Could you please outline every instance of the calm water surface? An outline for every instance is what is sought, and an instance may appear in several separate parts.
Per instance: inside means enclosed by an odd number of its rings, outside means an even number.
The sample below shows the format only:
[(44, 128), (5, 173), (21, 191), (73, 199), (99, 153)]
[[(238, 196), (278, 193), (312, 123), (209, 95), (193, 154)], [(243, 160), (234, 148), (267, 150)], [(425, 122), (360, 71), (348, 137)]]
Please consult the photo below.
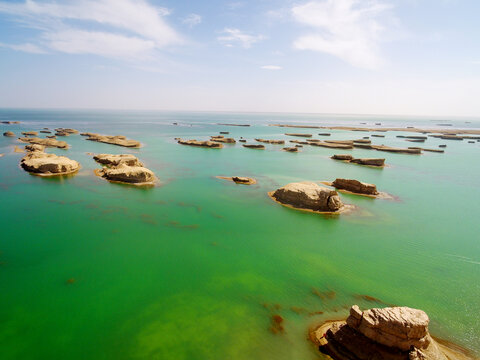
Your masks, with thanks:
[[(364, 308), (394, 304), (424, 309), (431, 318), (430, 332), (480, 352), (480, 249), (478, 217), (480, 210), (480, 142), (452, 141), (429, 138), (423, 146), (435, 148), (445, 142), (448, 146), (444, 154), (426, 153), (420, 156), (382, 153), (359, 149), (346, 150), (358, 157), (385, 157), (389, 167), (381, 170), (333, 161), (328, 156), (346, 151), (305, 146), (299, 154), (284, 153), (279, 145), (266, 145), (266, 151), (247, 150), (237, 143), (219, 150), (179, 146), (174, 137), (205, 139), (226, 130), (234, 137), (284, 139), (285, 129), (265, 126), (269, 123), (312, 123), (322, 125), (367, 125), (439, 127), (443, 123), (465, 128), (480, 128), (479, 120), (445, 119), (266, 114), (0, 110), (0, 120), (20, 120), (21, 125), (0, 125), (0, 131), (40, 130), (44, 127), (72, 127), (82, 131), (125, 135), (144, 144), (139, 150), (86, 141), (79, 134), (65, 138), (72, 148), (47, 150), (79, 161), (83, 167), (76, 176), (57, 179), (33, 177), (17, 166), (22, 155), (13, 152), (13, 145), (22, 145), (14, 138), (0, 137), (0, 205), (0, 359), (315, 359), (322, 358), (306, 340), (309, 327), (326, 319), (346, 317), (348, 307), (355, 303)], [(291, 182), (332, 180), (338, 177), (354, 178), (376, 184), (379, 189), (399, 197), (395, 202), (341, 194), (342, 200), (359, 208), (354, 214), (331, 218), (287, 209), (268, 199), (267, 192)], [(133, 153), (160, 177), (161, 185), (150, 190), (112, 184), (94, 176), (95, 162), (86, 153)], [(256, 177), (258, 185), (240, 186), (213, 177), (237, 175)], [(395, 136), (405, 133), (386, 132), (386, 138), (371, 138), (377, 144), (416, 146)], [(274, 334), (269, 330), (273, 313), (285, 318), (285, 334)], [(360, 132), (332, 131), (331, 139), (356, 139), (370, 134)], [(225, 127), (216, 123), (249, 123), (252, 127)], [(361, 295), (373, 296), (382, 302), (366, 301)], [(323, 130), (299, 130), (316, 134)]]

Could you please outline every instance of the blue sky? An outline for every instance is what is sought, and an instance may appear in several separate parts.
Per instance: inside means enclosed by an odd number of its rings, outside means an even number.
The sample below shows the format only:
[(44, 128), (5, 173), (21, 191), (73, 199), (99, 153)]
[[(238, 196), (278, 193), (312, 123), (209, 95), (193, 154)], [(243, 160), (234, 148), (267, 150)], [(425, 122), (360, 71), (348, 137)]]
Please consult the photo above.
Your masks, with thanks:
[(480, 0), (277, 0), (234, 1), (152, 0), (44, 0), (10, 1), (0, 0), (0, 107), (143, 109), (391, 114), (480, 116)]

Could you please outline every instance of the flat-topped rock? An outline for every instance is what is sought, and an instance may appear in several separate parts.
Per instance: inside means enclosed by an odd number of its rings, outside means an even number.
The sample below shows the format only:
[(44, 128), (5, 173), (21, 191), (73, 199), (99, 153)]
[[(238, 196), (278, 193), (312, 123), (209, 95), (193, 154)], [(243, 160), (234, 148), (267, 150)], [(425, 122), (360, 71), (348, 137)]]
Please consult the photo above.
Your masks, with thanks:
[(2, 124), (20, 124), (20, 122), (18, 121), (1, 121)]
[(327, 142), (309, 142), (308, 144), (313, 146), (317, 146), (321, 147), (339, 149), (353, 149), (353, 145), (334, 142), (329, 143)]
[(228, 126), (232, 126), (245, 127), (249, 127), (252, 125), (248, 124), (242, 124), (226, 123), (218, 123), (217, 125)]
[(398, 148), (386, 146), (384, 145), (372, 145), (372, 149), (374, 149), (380, 151), (390, 152), (394, 153), (411, 154), (421, 154), (421, 150), (419, 149)]
[(236, 140), (233, 138), (226, 138), (223, 136), (211, 136), (211, 141), (225, 143), (236, 143)]
[(34, 137), (32, 138), (27, 137), (23, 138), (19, 138), (19, 140), (26, 143), (35, 144), (41, 145), (47, 147), (54, 147), (64, 149), (68, 149), (69, 145), (64, 141), (59, 141), (55, 139), (49, 138), (45, 139)]
[(355, 305), (350, 308), (350, 314), (346, 321), (335, 321), (325, 323), (318, 327), (311, 333), (311, 337), (316, 344), (320, 346), (320, 350), (330, 356), (335, 360), (372, 360), (376, 359), (393, 360), (441, 360), (454, 359), (460, 360), (472, 359), (465, 351), (461, 351), (459, 347), (450, 347), (438, 343), (431, 336), (428, 329), (429, 319), (426, 313), (421, 310), (404, 307), (398, 307), (376, 308), (362, 311)]
[(303, 137), (312, 137), (312, 134), (302, 133), (285, 133), (286, 136), (290, 136)]
[(353, 158), (353, 156), (348, 154), (336, 154), (332, 156), (331, 155), (331, 159), (345, 161), (351, 161)]
[(129, 166), (123, 163), (119, 165), (112, 167), (105, 167), (102, 169), (96, 171), (95, 173), (103, 178), (113, 182), (117, 182), (129, 184), (140, 185), (153, 185), (155, 181), (155, 174), (150, 170), (144, 167), (140, 166)]
[(266, 139), (256, 138), (255, 140), (259, 142), (271, 144), (285, 144), (285, 140), (276, 140)]
[(70, 174), (76, 172), (80, 167), (79, 163), (64, 156), (58, 156), (54, 154), (49, 154), (42, 151), (30, 151), (21, 160), (20, 164), (23, 169), (34, 174), (44, 176), (56, 176)]
[(125, 147), (138, 148), (141, 146), (140, 142), (133, 140), (128, 140), (125, 136), (121, 135), (112, 136), (106, 135), (102, 135), (94, 133), (83, 133), (80, 135), (88, 137), (86, 140), (104, 143)]
[(242, 146), (246, 148), (257, 149), (265, 150), (265, 146), (260, 144), (243, 144)]
[(385, 158), (355, 158), (350, 161), (352, 163), (357, 163), (355, 164), (370, 166), (381, 167), (385, 166)]
[(218, 179), (228, 180), (233, 182), (237, 184), (247, 185), (251, 185), (256, 184), (257, 181), (253, 178), (238, 176), (229, 177), (217, 176)]
[(125, 164), (129, 166), (138, 166), (143, 167), (143, 164), (139, 161), (137, 157), (131, 154), (122, 154), (118, 155), (108, 154), (97, 154), (92, 157), (95, 161), (103, 165), (112, 166), (117, 166), (121, 164)]
[(359, 139), (352, 141), (355, 143), (367, 144), (371, 144), (371, 140), (367, 139)]
[(375, 185), (373, 184), (364, 183), (354, 179), (346, 179), (338, 178), (334, 181), (331, 185), (337, 189), (346, 190), (353, 193), (369, 195), (378, 195), (379, 193)]
[(51, 131), (47, 130), (40, 130), (40, 133), (49, 134), (51, 134)]
[(285, 147), (281, 150), (288, 152), (297, 152), (299, 151), (298, 148), (299, 147)]
[(3, 133), (3, 136), (10, 137), (14, 137), (15, 135), (14, 133), (10, 131), (7, 131)]
[(67, 134), (78, 134), (79, 132), (78, 130), (69, 128), (56, 128), (55, 131), (58, 132), (64, 133)]
[(349, 145), (353, 145), (354, 143), (354, 141), (352, 140), (325, 140), (326, 143), (341, 144)]
[(344, 206), (337, 192), (312, 182), (299, 182), (295, 183), (291, 183), (276, 190), (270, 193), (269, 192), (270, 197), (281, 204), (289, 206), (298, 209), (304, 209), (316, 212), (339, 212), (342, 208)]
[(38, 136), (38, 132), (34, 131), (24, 131), (26, 132), (22, 132), (21, 131), (22, 135), (27, 136)]
[(191, 146), (201, 147), (214, 148), (221, 148), (224, 146), (221, 143), (212, 141), (206, 141), (190, 140), (178, 139), (177, 142), (179, 144)]

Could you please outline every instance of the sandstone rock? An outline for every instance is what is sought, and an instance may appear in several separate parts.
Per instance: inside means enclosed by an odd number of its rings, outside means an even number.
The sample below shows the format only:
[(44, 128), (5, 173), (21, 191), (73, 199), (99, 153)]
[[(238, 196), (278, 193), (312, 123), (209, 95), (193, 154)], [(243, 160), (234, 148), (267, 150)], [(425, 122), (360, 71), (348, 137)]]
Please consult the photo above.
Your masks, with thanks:
[(211, 141), (219, 142), (224, 143), (236, 143), (236, 140), (233, 138), (226, 138), (223, 136), (212, 136), (211, 139)]
[(87, 137), (87, 140), (116, 145), (126, 147), (138, 148), (141, 146), (140, 142), (133, 140), (128, 140), (125, 136), (121, 135), (111, 136), (92, 133), (82, 133), (81, 135)]
[(375, 137), (384, 138), (385, 136), (386, 135), (373, 134), (370, 136)]
[(144, 185), (151, 184), (155, 181), (155, 177), (154, 173), (150, 170), (144, 167), (140, 166), (129, 166), (123, 163), (117, 166), (109, 168), (104, 168), (96, 172), (100, 176), (110, 181), (126, 183), (131, 184), (140, 184)]
[(383, 158), (355, 158), (350, 161), (353, 163), (359, 164), (361, 165), (374, 166), (381, 167), (385, 165), (385, 159)]
[(354, 140), (354, 143), (369, 144), (371, 144), (371, 139), (370, 141), (367, 137), (366, 139), (360, 139)]
[(45, 146), (36, 144), (30, 144), (25, 146), (25, 150), (28, 152), (33, 152), (35, 151), (44, 152), (45, 148)]
[(76, 161), (63, 156), (58, 156), (54, 154), (48, 154), (41, 151), (31, 151), (21, 159), (21, 165), (23, 169), (29, 172), (46, 176), (52, 176), (69, 174), (76, 172), (80, 168), (80, 164)]
[(331, 159), (338, 160), (346, 161), (350, 161), (354, 158), (353, 157), (352, 155), (344, 154), (336, 154), (332, 156)]
[(10, 131), (7, 131), (3, 133), (3, 136), (10, 137), (14, 137), (15, 135), (14, 133)]
[(296, 147), (284, 147), (282, 150), (289, 152), (298, 152), (298, 148)]
[(264, 150), (265, 148), (265, 146), (264, 145), (256, 144), (243, 144), (243, 147), (255, 149), (259, 149)]
[(421, 150), (417, 149), (408, 149), (391, 147), (383, 145), (372, 145), (372, 148), (379, 151), (383, 151), (396, 153), (411, 154), (421, 154)]
[(324, 142), (310, 142), (307, 144), (314, 146), (324, 147), (328, 148), (341, 149), (352, 149), (354, 145), (338, 143), (334, 142), (330, 143)]
[(355, 193), (369, 195), (377, 195), (379, 194), (377, 190), (375, 185), (361, 182), (357, 180), (351, 179), (345, 179), (337, 178), (331, 185), (338, 189), (345, 190)]
[(222, 148), (223, 144), (217, 142), (211, 141), (206, 141), (188, 140), (178, 139), (177, 141), (179, 144), (193, 146), (201, 147), (214, 148)]
[(318, 212), (338, 212), (343, 206), (343, 205), (336, 191), (320, 186), (312, 182), (300, 182), (296, 183), (292, 183), (280, 188), (269, 194), (273, 199), (282, 204), (291, 206), (300, 209), (306, 209)]
[(286, 136), (290, 136), (303, 137), (312, 137), (312, 134), (298, 133), (285, 133)]
[(1, 121), (2, 124), (18, 124), (21, 122), (17, 121)]
[(348, 140), (325, 140), (326, 143), (340, 144), (349, 145), (353, 145), (354, 143), (354, 141)]
[(266, 139), (256, 138), (255, 140), (259, 142), (273, 144), (285, 144), (285, 141), (283, 140), (274, 140)]
[(138, 166), (143, 167), (143, 165), (138, 159), (138, 158), (133, 155), (129, 154), (114, 155), (110, 154), (98, 154), (94, 155), (93, 159), (97, 162), (104, 165), (111, 166), (117, 166), (121, 164), (125, 164), (129, 166)]
[(23, 132), (21, 133), (25, 136), (37, 136), (38, 134), (38, 132), (34, 131), (25, 131), (27, 132)]
[(45, 146), (46, 147), (55, 147), (64, 149), (68, 149), (69, 145), (65, 142), (63, 141), (59, 141), (55, 139), (49, 139), (51, 138), (44, 139), (35, 137), (31, 138), (26, 137), (24, 138), (19, 138), (20, 141), (32, 144), (36, 144)]

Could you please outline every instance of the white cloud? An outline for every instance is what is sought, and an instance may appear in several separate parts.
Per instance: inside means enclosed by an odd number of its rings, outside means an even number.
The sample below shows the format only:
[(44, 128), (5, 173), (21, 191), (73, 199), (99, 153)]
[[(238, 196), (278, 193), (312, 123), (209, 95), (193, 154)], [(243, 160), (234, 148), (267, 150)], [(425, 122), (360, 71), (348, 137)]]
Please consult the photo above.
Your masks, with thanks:
[(271, 70), (279, 70), (284, 69), (280, 66), (274, 65), (265, 65), (260, 67), (262, 68), (260, 69)]
[(255, 43), (256, 43), (266, 38), (262, 35), (250, 35), (245, 33), (238, 29), (226, 28), (222, 31), (225, 35), (217, 37), (217, 40), (223, 43), (229, 47), (233, 46), (232, 42), (240, 45), (245, 48), (249, 48)]
[(182, 22), (190, 27), (193, 27), (201, 23), (202, 21), (202, 16), (193, 13), (191, 14), (190, 14), (185, 18), (182, 20)]
[(44, 50), (39, 47), (35, 45), (30, 43), (20, 44), (8, 44), (0, 43), (0, 47), (9, 48), (18, 51), (30, 53), (35, 54), (42, 54), (46, 53)]
[[(170, 13), (167, 9), (156, 7), (143, 0), (67, 0), (61, 2), (27, 0), (23, 3), (11, 3), (0, 0), (0, 13), (6, 13), (12, 15), (25, 25), (38, 29), (42, 32), (42, 41), (39, 45), (59, 51), (70, 53), (85, 53), (111, 57), (143, 57), (149, 51), (158, 50), (170, 45), (178, 44), (182, 42), (181, 36), (171, 27), (167, 24), (164, 17)], [(105, 31), (89, 31), (96, 25), (106, 27)]]
[(327, 53), (335, 56), (355, 66), (372, 69), (376, 68), (383, 62), (379, 47), (382, 35), (385, 29), (379, 20), (391, 6), (378, 0), (324, 0), (322, 1), (311, 1), (301, 5), (293, 6), (292, 11), (293, 18), (298, 22), (314, 29), (312, 33), (301, 36), (294, 41), (294, 48), (301, 50), (309, 50)]

